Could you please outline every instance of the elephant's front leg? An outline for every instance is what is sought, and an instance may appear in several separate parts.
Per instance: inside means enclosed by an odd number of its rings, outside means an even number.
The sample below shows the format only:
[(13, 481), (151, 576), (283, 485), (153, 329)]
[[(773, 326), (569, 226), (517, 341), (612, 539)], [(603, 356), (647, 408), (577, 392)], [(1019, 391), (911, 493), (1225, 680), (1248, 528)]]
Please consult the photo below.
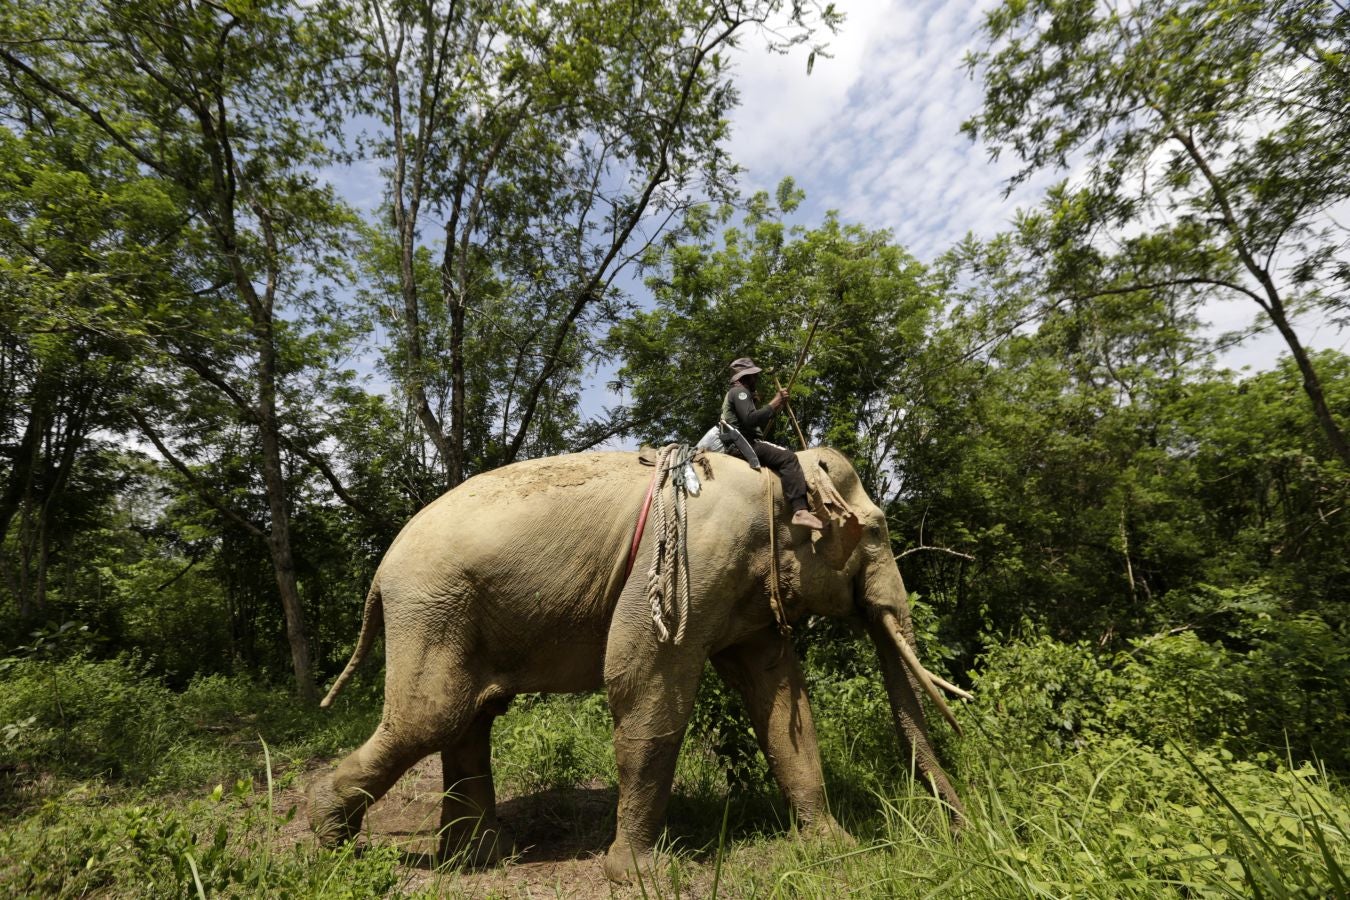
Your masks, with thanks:
[(743, 696), (762, 752), (797, 822), (810, 832), (849, 838), (828, 811), (817, 737), (805, 688), (805, 679), (789, 639), (767, 629), (714, 655), (711, 660), (722, 678)]
[(496, 813), (495, 794), (491, 765), (490, 735), (493, 721), (504, 708), (504, 703), (501, 708), (483, 708), (463, 737), (442, 748), (443, 795), (439, 849), (441, 861), (460, 860), (473, 866), (490, 865), (514, 853), (513, 839), (499, 824)]
[(605, 860), (605, 872), (612, 881), (627, 882), (637, 875), (650, 878), (656, 865), (652, 851), (661, 830), (672, 786), (676, 763), (691, 712), (706, 654), (684, 647), (660, 646), (643, 636), (632, 644), (619, 648), (611, 637), (606, 663), (606, 689), (615, 724), (614, 744), (620, 784), (616, 834)]

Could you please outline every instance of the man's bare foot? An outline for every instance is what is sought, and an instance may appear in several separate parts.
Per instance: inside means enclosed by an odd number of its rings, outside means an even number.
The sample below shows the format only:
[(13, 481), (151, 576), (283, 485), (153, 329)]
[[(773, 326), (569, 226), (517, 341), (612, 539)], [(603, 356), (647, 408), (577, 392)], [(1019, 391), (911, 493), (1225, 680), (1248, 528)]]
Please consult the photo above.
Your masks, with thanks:
[(808, 510), (804, 509), (795, 512), (792, 517), (791, 522), (794, 525), (804, 526), (817, 531), (823, 530), (824, 526), (823, 522)]

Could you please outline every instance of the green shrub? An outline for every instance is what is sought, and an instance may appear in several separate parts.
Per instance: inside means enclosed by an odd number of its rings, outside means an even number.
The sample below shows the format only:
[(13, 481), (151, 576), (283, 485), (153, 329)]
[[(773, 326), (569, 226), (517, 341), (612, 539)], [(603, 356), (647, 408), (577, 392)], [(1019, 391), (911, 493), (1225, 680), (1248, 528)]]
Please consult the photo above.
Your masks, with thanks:
[(5, 753), (11, 762), (78, 777), (101, 775), (140, 782), (151, 777), (174, 746), (187, 738), (187, 728), (177, 709), (174, 695), (130, 658), (96, 661), (76, 657), (60, 661), (33, 659), (12, 661), (0, 690), (0, 722), (6, 729)]
[(1113, 731), (1123, 731), (1157, 746), (1171, 740), (1202, 746), (1221, 744), (1246, 731), (1250, 715), (1244, 694), (1247, 686), (1240, 657), (1222, 646), (1204, 642), (1191, 631), (1137, 641), (1133, 650), (1104, 661), (1114, 668), (1098, 681), (1105, 689), (1106, 718)]
[(495, 724), (493, 732), (494, 776), (509, 791), (524, 793), (582, 785), (596, 778), (614, 783), (617, 779), (612, 748), (612, 726), (604, 695), (597, 693), (581, 696), (529, 696), (520, 698)]
[[(294, 816), (295, 809), (274, 809), (276, 791), (256, 790), (251, 780), (238, 780), (230, 792), (219, 787), (207, 798), (173, 806), (160, 801), (106, 802), (83, 788), (47, 802), (36, 814), (0, 832), (0, 892), (7, 896), (78, 896), (175, 897), (204, 896), (361, 898), (385, 895), (399, 884), (401, 856), (393, 846), (373, 847), (356, 857), (350, 849), (332, 853), (280, 838), (279, 831)], [(289, 783), (283, 776), (276, 790)]]
[(1235, 647), (1188, 630), (1137, 639), (1128, 651), (1105, 655), (1086, 643), (1064, 644), (1045, 637), (993, 646), (976, 675), (978, 707), (1006, 743), (1026, 747), (1042, 744), (1058, 749), (1077, 747), (1093, 736), (1128, 735), (1157, 748), (1175, 740), (1189, 746), (1226, 748), (1248, 759), (1291, 758), (1324, 762), (1333, 772), (1350, 772), (1350, 717), (1343, 685), (1350, 683), (1350, 648), (1322, 618), (1307, 614), (1286, 618), (1269, 618), (1245, 631)]
[(357, 745), (372, 733), (379, 716), (379, 702), (368, 683), (357, 685), (343, 696), (335, 709), (327, 711), (303, 707), (286, 688), (262, 684), (246, 676), (207, 675), (193, 679), (182, 693), (174, 693), (134, 659), (94, 660), (77, 655), (66, 659), (9, 658), (0, 685), (0, 762), (28, 770), (75, 778), (101, 777), (121, 782), (167, 788), (200, 786), (255, 764), (263, 740), (273, 747), (279, 760), (334, 754)]
[(1333, 628), (1326, 620), (1309, 612), (1286, 618), (1273, 618), (1259, 621), (1252, 637), (1253, 645), (1243, 660), (1248, 714), (1248, 743), (1255, 748), (1268, 748), (1284, 754), (1286, 743), (1299, 755), (1311, 754), (1324, 761), (1334, 771), (1350, 774), (1350, 702), (1345, 687), (1350, 684), (1350, 635)]
[(1028, 748), (1044, 744), (1058, 750), (1078, 746), (1086, 733), (1097, 732), (1106, 725), (1106, 708), (1116, 692), (1115, 678), (1086, 643), (1065, 644), (1046, 638), (996, 645), (987, 652), (975, 677), (976, 707), (987, 719), (984, 727), (997, 734), (1003, 746)]
[(717, 787), (738, 790), (761, 790), (768, 782), (768, 774), (748, 712), (740, 694), (727, 686), (709, 662), (705, 667), (686, 734), (686, 747), (692, 745), (706, 749), (709, 787), (714, 779), (720, 783)]

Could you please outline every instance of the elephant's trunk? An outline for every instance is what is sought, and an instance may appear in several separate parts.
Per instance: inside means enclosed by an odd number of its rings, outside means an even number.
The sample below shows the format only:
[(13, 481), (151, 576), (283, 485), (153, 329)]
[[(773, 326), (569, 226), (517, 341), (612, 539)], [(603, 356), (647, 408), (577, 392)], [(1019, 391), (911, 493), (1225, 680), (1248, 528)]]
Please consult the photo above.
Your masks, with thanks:
[[(929, 679), (926, 687), (924, 677), (928, 673), (918, 662), (894, 613), (888, 610), (877, 616), (868, 617), (866, 627), (877, 651), (895, 728), (903, 749), (911, 755), (917, 772), (926, 780), (933, 791), (949, 807), (955, 827), (962, 826), (965, 818), (964, 807), (940, 764), (928, 733), (919, 692), (927, 692), (931, 698), (938, 692)], [(944, 702), (934, 698), (955, 728), (954, 718)]]
[[(924, 668), (905, 636), (895, 615), (890, 609), (883, 609), (880, 616), (881, 625), (898, 652), (901, 659), (911, 674), (934, 703), (942, 715), (959, 735), (963, 733), (959, 724), (935, 683), (935, 677)], [(969, 694), (944, 681), (944, 685), (951, 687), (958, 695), (973, 699)]]

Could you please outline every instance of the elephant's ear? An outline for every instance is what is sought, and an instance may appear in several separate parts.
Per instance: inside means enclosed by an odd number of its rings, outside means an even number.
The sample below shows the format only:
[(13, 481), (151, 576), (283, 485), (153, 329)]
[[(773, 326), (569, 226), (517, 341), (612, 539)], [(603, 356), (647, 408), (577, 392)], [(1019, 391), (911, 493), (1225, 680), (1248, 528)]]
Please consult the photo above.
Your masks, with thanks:
[(809, 500), (813, 511), (826, 525), (825, 531), (812, 536), (813, 548), (833, 569), (842, 570), (861, 540), (863, 529), (859, 518), (834, 485), (825, 462), (818, 460), (816, 466), (808, 468)]

